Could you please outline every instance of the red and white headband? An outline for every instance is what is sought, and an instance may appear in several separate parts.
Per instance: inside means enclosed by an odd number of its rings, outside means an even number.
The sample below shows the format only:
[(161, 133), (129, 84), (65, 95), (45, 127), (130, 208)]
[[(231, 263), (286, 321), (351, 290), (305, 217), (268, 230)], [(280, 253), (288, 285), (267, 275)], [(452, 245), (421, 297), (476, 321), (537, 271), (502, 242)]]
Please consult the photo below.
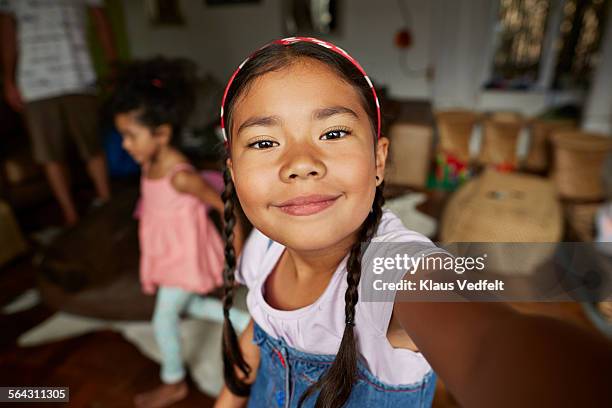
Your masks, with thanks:
[(233, 73), (228, 82), (225, 89), (222, 100), (220, 118), (221, 127), (224, 140), (226, 147), (229, 143), (228, 132), (225, 127), (224, 108), (228, 92), (236, 76), (247, 62), (258, 52), (267, 47), (274, 44), (288, 45), (299, 42), (307, 42), (316, 44), (331, 50), (339, 54), (347, 59), (362, 73), (372, 92), (376, 107), (377, 119), (377, 139), (380, 139), (381, 133), (381, 119), (380, 104), (374, 86), (365, 71), (357, 61), (345, 51), (341, 48), (333, 44), (316, 38), (308, 37), (290, 37), (273, 41), (265, 45), (256, 51), (244, 60)]

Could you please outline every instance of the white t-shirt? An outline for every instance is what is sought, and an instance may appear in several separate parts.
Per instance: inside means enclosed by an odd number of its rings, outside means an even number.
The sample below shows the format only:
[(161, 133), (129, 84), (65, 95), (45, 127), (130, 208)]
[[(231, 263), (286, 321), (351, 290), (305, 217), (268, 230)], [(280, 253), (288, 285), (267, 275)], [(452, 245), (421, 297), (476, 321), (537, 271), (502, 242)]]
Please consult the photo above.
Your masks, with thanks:
[(24, 101), (28, 102), (71, 93), (93, 93), (96, 78), (88, 48), (86, 33), (86, 16), (87, 6), (103, 7), (103, 0), (0, 0), (0, 12), (10, 14), (16, 19), (18, 59), (16, 73), (16, 80)]
[[(252, 318), (267, 333), (275, 338), (282, 338), (289, 346), (304, 352), (316, 354), (336, 354), (345, 328), (344, 297), (347, 286), (346, 277), (346, 265), (348, 254), (340, 263), (323, 294), (312, 304), (296, 310), (284, 311), (272, 308), (264, 299), (264, 282), (277, 263), (285, 249), (283, 245), (273, 241), (255, 229), (248, 238), (238, 261), (236, 280), (248, 287), (247, 304)], [(359, 301), (356, 306), (355, 327), (358, 349), (368, 368), (380, 381), (393, 385), (405, 385), (419, 382), (432, 369), (421, 353), (391, 346), (386, 336), (393, 309), (393, 299), (387, 302), (371, 302)], [(406, 242), (415, 243), (414, 256), (428, 255), (445, 251), (437, 247), (424, 235), (406, 228), (398, 217), (388, 210), (384, 210), (377, 232), (371, 242)]]

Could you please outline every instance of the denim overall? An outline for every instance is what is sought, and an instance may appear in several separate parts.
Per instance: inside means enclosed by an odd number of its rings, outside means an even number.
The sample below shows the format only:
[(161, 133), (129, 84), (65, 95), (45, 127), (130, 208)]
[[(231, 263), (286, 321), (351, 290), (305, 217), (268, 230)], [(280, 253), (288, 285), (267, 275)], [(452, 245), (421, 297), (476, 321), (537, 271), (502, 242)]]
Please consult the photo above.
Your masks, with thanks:
[[(319, 355), (306, 353), (290, 347), (281, 339), (276, 339), (270, 336), (255, 323), (253, 341), (260, 349), (260, 361), (255, 383), (252, 385), (248, 407), (285, 407), (296, 408), (301, 396), (311, 384), (315, 383), (329, 368), (335, 357), (334, 355)], [(435, 374), (431, 372), (425, 376), (421, 382), (408, 385), (387, 385), (378, 380), (365, 366), (362, 361), (358, 361), (358, 376), (345, 407), (410, 408), (430, 407), (434, 396), (436, 380)], [(303, 405), (304, 408), (314, 407), (318, 392), (306, 400)]]

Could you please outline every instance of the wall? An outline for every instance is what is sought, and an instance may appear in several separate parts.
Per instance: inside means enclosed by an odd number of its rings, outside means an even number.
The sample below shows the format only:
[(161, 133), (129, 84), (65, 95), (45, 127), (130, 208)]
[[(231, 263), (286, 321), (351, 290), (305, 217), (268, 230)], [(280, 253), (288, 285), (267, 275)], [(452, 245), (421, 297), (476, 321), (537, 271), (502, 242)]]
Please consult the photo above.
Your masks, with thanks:
[[(210, 72), (218, 78), (225, 81), (238, 64), (251, 52), (268, 41), (283, 36), (283, 28), (281, 18), (281, 0), (264, 0), (254, 5), (206, 6), (204, 0), (182, 0), (181, 4), (187, 24), (181, 27), (154, 27), (145, 18), (145, 0), (124, 1), (125, 18), (132, 55), (137, 58), (160, 54), (193, 58), (204, 71)], [(423, 74), (408, 76), (403, 73), (399, 64), (400, 53), (393, 47), (393, 35), (403, 24), (396, 1), (345, 0), (340, 3), (342, 16), (340, 34), (328, 38), (351, 53), (364, 67), (370, 76), (379, 83), (391, 85), (394, 96), (428, 98), (429, 86)], [(426, 1), (410, 0), (406, 2), (411, 12), (414, 25), (413, 33), (415, 45), (406, 56), (406, 64), (414, 69), (424, 68), (428, 64), (429, 40), (429, 8)]]
[[(527, 115), (538, 114), (550, 104), (566, 97), (551, 94), (544, 91), (524, 92), (479, 91), (477, 86), (470, 89), (489, 68), (472, 62), (491, 51), (481, 50), (480, 38), (485, 35), (495, 17), (495, 10), (486, 12), (484, 8), (491, 0), (478, 0), (479, 7), (473, 7), (473, 0), (403, 0), (411, 14), (414, 44), (404, 55), (393, 46), (393, 35), (404, 25), (396, 0), (341, 0), (341, 20), (339, 34), (327, 38), (344, 48), (357, 58), (376, 83), (388, 86), (391, 96), (403, 98), (434, 99), (435, 104), (444, 107), (450, 104), (483, 110), (504, 109), (517, 110)], [(284, 36), (281, 14), (282, 0), (264, 0), (254, 4), (207, 7), (204, 0), (180, 0), (186, 23), (183, 27), (154, 27), (147, 20), (145, 12), (145, 0), (123, 0), (129, 42), (133, 57), (144, 57), (159, 54), (188, 57), (196, 61), (203, 71), (210, 72), (224, 83), (237, 65), (253, 50), (272, 39)], [(425, 76), (425, 67), (438, 61), (438, 75), (435, 89)], [(413, 72), (408, 74), (400, 67), (400, 58), (404, 58), (405, 64)], [(445, 81), (439, 80), (442, 75), (446, 77)]]
[(206, 7), (203, 0), (182, 0), (181, 5), (185, 20), (185, 26), (152, 26), (147, 18), (145, 11), (145, 0), (124, 0), (125, 17), (132, 56), (137, 58), (162, 54), (166, 56), (187, 57), (196, 61), (203, 71), (210, 72), (223, 81), (229, 74), (231, 67), (237, 64), (256, 46), (278, 35), (280, 28), (280, 12), (277, 1), (265, 1), (260, 5), (252, 5), (221, 7)]

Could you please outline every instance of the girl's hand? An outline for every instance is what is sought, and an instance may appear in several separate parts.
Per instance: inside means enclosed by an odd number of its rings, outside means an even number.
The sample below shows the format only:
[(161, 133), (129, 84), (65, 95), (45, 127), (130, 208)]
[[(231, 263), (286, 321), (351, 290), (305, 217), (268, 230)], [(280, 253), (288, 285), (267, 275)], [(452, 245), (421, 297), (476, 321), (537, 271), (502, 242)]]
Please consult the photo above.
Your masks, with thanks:
[[(239, 343), (244, 359), (251, 369), (250, 375), (245, 378), (243, 373), (240, 370), (236, 369), (237, 376), (249, 384), (253, 384), (257, 374), (260, 356), (259, 347), (253, 344), (253, 320), (251, 319), (248, 325), (239, 338)], [(224, 386), (214, 406), (216, 408), (236, 408), (246, 406), (249, 397), (241, 397), (234, 394), (224, 385)]]

